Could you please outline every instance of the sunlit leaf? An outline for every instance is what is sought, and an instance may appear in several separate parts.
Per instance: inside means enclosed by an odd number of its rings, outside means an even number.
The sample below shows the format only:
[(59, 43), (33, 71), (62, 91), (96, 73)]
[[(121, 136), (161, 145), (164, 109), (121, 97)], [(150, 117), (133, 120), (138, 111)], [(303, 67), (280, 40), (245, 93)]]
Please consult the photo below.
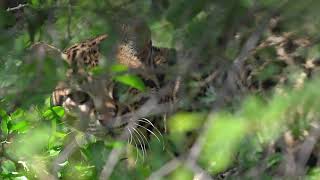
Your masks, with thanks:
[(59, 106), (53, 106), (55, 107), (51, 107), (44, 112), (43, 115), (46, 119), (51, 120), (57, 120), (61, 119), (64, 115), (65, 112), (63, 107)]
[(17, 123), (13, 124), (11, 128), (9, 129), (12, 131), (17, 131), (21, 132), (27, 129), (29, 124), (27, 121), (20, 121)]
[(38, 0), (31, 0), (31, 5), (34, 7), (38, 7), (40, 5), (40, 1)]
[(50, 132), (50, 129), (46, 127), (39, 127), (32, 129), (32, 131), (28, 131), (27, 133), (17, 136), (15, 141), (9, 146), (10, 151), (15, 152), (15, 156), (30, 159), (34, 158), (37, 154), (41, 153), (46, 146), (49, 141), (50, 134), (47, 132)]
[(105, 146), (111, 148), (109, 147), (114, 148), (120, 148), (124, 146), (125, 144), (123, 142), (119, 141), (110, 141), (112, 142), (109, 141), (107, 142), (105, 142)]
[(312, 180), (316, 180), (320, 179), (320, 168), (316, 167), (317, 168), (312, 168), (308, 174), (306, 179)]
[(203, 113), (196, 113), (181, 112), (183, 113), (178, 113), (171, 117), (169, 121), (169, 128), (171, 133), (179, 132), (177, 133), (185, 132), (197, 129), (200, 127), (205, 117), (205, 114)]
[(55, 137), (60, 138), (64, 138), (68, 135), (65, 133), (59, 132), (55, 132), (54, 135)]
[(259, 98), (252, 96), (253, 97), (249, 97), (244, 101), (243, 106), (243, 110), (242, 112), (244, 117), (248, 118), (247, 119), (255, 121), (260, 121), (256, 119), (260, 119), (262, 114), (263, 114), (265, 105)]
[(22, 118), (23, 118), (25, 111), (19, 108), (16, 110), (10, 115), (13, 121), (16, 121)]
[(14, 180), (27, 180), (29, 179), (25, 176), (18, 176), (20, 177), (15, 177)]
[(138, 76), (134, 75), (127, 74), (125, 75), (119, 75), (114, 78), (114, 80), (130, 86), (137, 89), (141, 91), (144, 91), (145, 89), (146, 88), (144, 83), (143, 82)]
[(290, 105), (290, 99), (286, 97), (282, 96), (277, 96), (272, 99), (272, 101), (268, 104), (267, 108), (263, 108), (266, 110), (260, 116), (260, 117), (257, 122), (259, 123), (261, 135), (261, 140), (265, 141), (263, 142), (268, 142), (275, 138), (279, 136), (279, 134), (284, 126), (282, 124), (284, 123), (283, 118), (283, 117), (285, 113), (288, 109)]
[(124, 65), (118, 64), (113, 65), (111, 67), (111, 71), (116, 73), (119, 72), (124, 72), (128, 70), (128, 67)]
[(56, 156), (61, 152), (53, 149), (52, 149), (49, 151), (49, 156)]
[(169, 177), (170, 180), (192, 180), (193, 178), (193, 173), (188, 169), (184, 167), (180, 167), (176, 169)]
[(240, 142), (245, 135), (246, 131), (246, 122), (242, 119), (240, 119), (229, 114), (218, 114), (220, 115), (215, 115), (211, 117), (210, 123), (207, 128), (210, 129), (206, 133), (204, 137), (206, 142), (203, 148), (203, 153), (201, 153), (201, 159), (203, 164), (207, 167), (209, 171), (215, 173), (223, 171), (231, 163), (236, 152), (236, 149), (240, 143)]

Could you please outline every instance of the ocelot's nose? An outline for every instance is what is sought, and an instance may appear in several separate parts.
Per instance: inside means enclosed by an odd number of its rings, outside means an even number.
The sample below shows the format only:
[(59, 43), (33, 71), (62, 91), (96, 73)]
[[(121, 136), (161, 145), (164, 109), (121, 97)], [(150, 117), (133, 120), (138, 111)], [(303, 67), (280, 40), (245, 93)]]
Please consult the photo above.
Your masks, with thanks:
[(99, 121), (102, 126), (107, 127), (112, 127), (113, 125), (113, 121), (116, 114), (115, 112), (98, 111), (96, 111), (96, 112), (96, 117), (98, 121)]

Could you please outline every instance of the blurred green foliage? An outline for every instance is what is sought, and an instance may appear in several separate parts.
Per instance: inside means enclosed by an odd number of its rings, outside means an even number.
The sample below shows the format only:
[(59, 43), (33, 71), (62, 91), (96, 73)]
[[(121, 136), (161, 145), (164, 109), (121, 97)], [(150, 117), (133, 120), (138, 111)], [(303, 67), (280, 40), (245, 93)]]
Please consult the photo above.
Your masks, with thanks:
[[(146, 19), (152, 31), (153, 44), (157, 46), (197, 50), (200, 55), (196, 58), (202, 69), (193, 69), (190, 75), (207, 74), (223, 56), (228, 63), (237, 56), (245, 38), (255, 27), (259, 19), (284, 1), (269, 0), (265, 1), (244, 0), (214, 1), (205, 0), (199, 1), (171, 0), (148, 1), (144, 0), (92, 1), (81, 0), (77, 1), (67, 0), (28, 0), (22, 17), (0, 6), (0, 112), (1, 120), (0, 179), (37, 179), (44, 173), (49, 174), (52, 163), (68, 142), (72, 127), (67, 126), (62, 119), (65, 113), (62, 107), (50, 107), (49, 97), (57, 82), (65, 78), (65, 65), (61, 60), (50, 57), (37, 58), (28, 50), (33, 42), (43, 41), (63, 49), (74, 43), (104, 33), (110, 34), (107, 40), (102, 46), (102, 53), (105, 57), (107, 67), (110, 60), (109, 55), (112, 51), (112, 46), (118, 38), (114, 28), (116, 22), (129, 17), (140, 16)], [(168, 130), (164, 135), (165, 151), (155, 137), (150, 138), (148, 153), (142, 161), (142, 151), (132, 146), (116, 166), (111, 179), (145, 179), (172, 159), (186, 156), (194, 141), (200, 138), (204, 141), (198, 162), (199, 166), (214, 176), (235, 166), (243, 172), (256, 168), (263, 159), (267, 162), (266, 171), (259, 176), (271, 179), (272, 173), (284, 158), (284, 154), (277, 152), (266, 155), (265, 149), (286, 131), (291, 130), (296, 138), (302, 137), (304, 132), (309, 130), (311, 121), (319, 121), (320, 83), (316, 75), (313, 80), (307, 81), (305, 86), (298, 90), (283, 86), (281, 94), (273, 88), (266, 99), (258, 94), (251, 94), (239, 104), (236, 110), (213, 113), (206, 107), (197, 107), (202, 111), (192, 111), (188, 97), (183, 97), (181, 110), (170, 117), (167, 122)], [(59, 166), (63, 167), (57, 176), (62, 179), (97, 179), (112, 149), (123, 147), (123, 143), (111, 138), (104, 141), (95, 140), (84, 145)], [(287, 3), (280, 13), (285, 20), (282, 31), (308, 35), (317, 41), (319, 25), (319, 1), (306, 0)], [(135, 75), (127, 73), (127, 68), (114, 64), (110, 69), (104, 67), (93, 69), (94, 74), (104, 73), (107, 69), (114, 73), (118, 73), (114, 80), (143, 91), (146, 87), (142, 81)], [(275, 49), (264, 49), (260, 52), (262, 59), (272, 59), (271, 63), (257, 76), (257, 80), (264, 80), (282, 71), (282, 66), (277, 63)], [(192, 179), (195, 173), (182, 164), (163, 179)], [(314, 167), (305, 175), (312, 180), (320, 177), (319, 167)], [(319, 45), (315, 45), (305, 57), (318, 57), (320, 53)], [(209, 98), (215, 100), (215, 93), (210, 93), (205, 97), (199, 98), (200, 103), (206, 104)], [(296, 79), (292, 72), (298, 72), (294, 66), (287, 76)], [(228, 37), (241, 36), (240, 40), (229, 40)], [(182, 58), (181, 62), (188, 62)]]

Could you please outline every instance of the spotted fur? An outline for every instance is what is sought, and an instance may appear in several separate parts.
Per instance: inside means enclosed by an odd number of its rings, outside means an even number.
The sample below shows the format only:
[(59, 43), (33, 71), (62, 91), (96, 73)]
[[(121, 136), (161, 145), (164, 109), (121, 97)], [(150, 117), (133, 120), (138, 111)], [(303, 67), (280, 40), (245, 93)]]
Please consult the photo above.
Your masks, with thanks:
[(62, 52), (62, 56), (68, 63), (71, 67), (75, 66), (80, 67), (89, 67), (89, 68), (97, 66), (99, 64), (99, 60), (101, 55), (99, 51), (99, 46), (101, 42), (107, 38), (107, 34), (104, 34), (99, 36), (92, 39), (87, 40), (87, 41), (76, 44), (66, 49)]
[[(77, 121), (80, 126), (76, 125), (82, 130), (86, 130), (96, 123), (96, 121), (89, 121), (98, 118), (101, 124), (106, 124), (111, 118), (115, 116), (116, 108), (112, 95), (112, 89), (110, 89), (109, 83), (102, 84), (93, 79), (88, 73), (79, 73), (86, 69), (94, 67), (99, 64), (100, 57), (99, 44), (108, 37), (104, 34), (99, 36), (74, 45), (66, 49), (61, 53), (64, 60), (66, 60), (70, 67), (71, 73), (68, 70), (67, 76), (67, 80), (59, 83), (52, 94), (51, 99), (51, 104), (54, 106), (63, 106), (67, 113), (69, 119), (77, 119), (81, 121)], [(77, 80), (74, 86), (74, 79), (79, 77), (83, 80), (80, 84)], [(103, 102), (97, 102), (97, 99)], [(74, 118), (70, 118), (71, 115)], [(74, 125), (76, 123), (70, 123)]]
[[(68, 82), (59, 84), (52, 95), (52, 105), (59, 105), (65, 107), (70, 114), (80, 115), (80, 121), (84, 121), (82, 130), (89, 130), (94, 133), (107, 134), (109, 129), (114, 129), (123, 125), (121, 122), (114, 122), (117, 114), (125, 112), (124, 110), (118, 111), (120, 104), (113, 98), (114, 84), (111, 77), (104, 77), (101, 79), (95, 79), (86, 73), (85, 82), (78, 89), (70, 86)], [(143, 21), (138, 21), (128, 25), (124, 25), (121, 29), (121, 37), (117, 46), (116, 58), (118, 63), (127, 66), (131, 69), (137, 70), (138, 74), (144, 81), (146, 85), (152, 89), (161, 87), (160, 83), (164, 78), (159, 78), (160, 76), (156, 69), (169, 63), (168, 59), (171, 49), (152, 47), (151, 35), (150, 30)], [(100, 55), (98, 47), (101, 42), (108, 36), (102, 35), (92, 39), (72, 46), (63, 51), (63, 57), (72, 68), (75, 67), (83, 69), (97, 66), (99, 61)], [(138, 108), (137, 105), (142, 104), (140, 99), (125, 106), (130, 107), (134, 106), (132, 110)], [(137, 95), (137, 91), (132, 91), (133, 95)], [(68, 77), (70, 82), (72, 77)]]

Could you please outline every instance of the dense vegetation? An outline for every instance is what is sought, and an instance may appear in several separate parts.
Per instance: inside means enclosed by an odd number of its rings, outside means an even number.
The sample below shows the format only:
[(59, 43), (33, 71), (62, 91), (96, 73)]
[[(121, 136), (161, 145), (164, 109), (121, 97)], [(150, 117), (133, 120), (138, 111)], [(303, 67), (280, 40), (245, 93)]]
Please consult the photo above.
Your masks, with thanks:
[[(320, 175), (319, 163), (320, 113), (320, 81), (317, 70), (320, 54), (319, 38), (320, 18), (318, 9), (320, 1), (256, 0), (204, 0), (200, 1), (172, 0), (107, 0), (103, 1), (99, 0), (2, 0), (0, 4), (0, 142), (0, 179), (49, 179), (53, 178), (70, 179), (149, 179), (236, 178), (266, 179), (277, 178), (303, 178), (318, 179)], [(62, 106), (50, 107), (50, 96), (57, 83), (65, 78), (66, 66), (62, 59), (47, 55), (41, 58), (34, 56), (30, 47), (35, 43), (40, 41), (63, 49), (73, 44), (104, 33), (108, 33), (108, 38), (101, 46), (101, 52), (104, 57), (101, 67), (92, 71), (99, 75), (103, 71), (117, 71), (114, 57), (112, 53), (119, 36), (116, 26), (119, 22), (130, 21), (134, 16), (145, 19), (152, 32), (152, 41), (155, 46), (177, 49), (176, 63), (167, 69), (169, 79), (180, 78), (181, 82), (178, 99), (164, 121), (166, 129), (161, 135), (155, 130), (156, 136), (149, 136), (146, 153), (138, 146), (130, 145), (125, 141), (110, 137), (100, 140), (77, 131), (64, 121), (65, 112)], [(137, 88), (144, 86), (135, 75), (118, 82)], [(66, 149), (71, 149), (69, 153), (61, 153)]]

